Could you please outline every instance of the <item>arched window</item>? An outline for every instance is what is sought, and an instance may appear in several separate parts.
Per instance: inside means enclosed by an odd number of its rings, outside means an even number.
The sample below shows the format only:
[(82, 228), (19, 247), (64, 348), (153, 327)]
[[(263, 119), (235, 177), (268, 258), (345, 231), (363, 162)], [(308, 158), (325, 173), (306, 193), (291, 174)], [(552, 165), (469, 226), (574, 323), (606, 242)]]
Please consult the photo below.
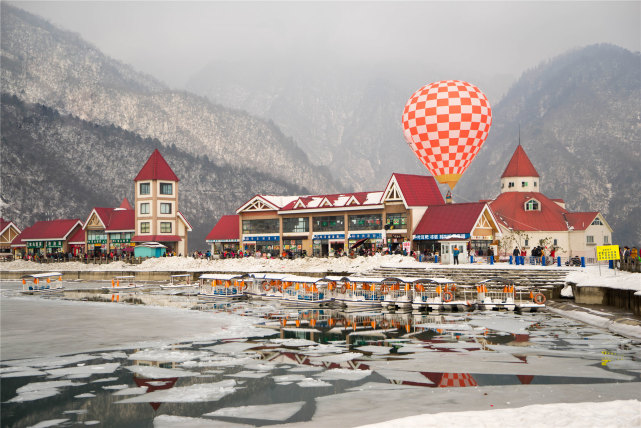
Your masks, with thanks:
[(539, 209), (539, 202), (533, 199), (530, 200), (525, 203), (525, 210), (528, 211), (538, 211)]

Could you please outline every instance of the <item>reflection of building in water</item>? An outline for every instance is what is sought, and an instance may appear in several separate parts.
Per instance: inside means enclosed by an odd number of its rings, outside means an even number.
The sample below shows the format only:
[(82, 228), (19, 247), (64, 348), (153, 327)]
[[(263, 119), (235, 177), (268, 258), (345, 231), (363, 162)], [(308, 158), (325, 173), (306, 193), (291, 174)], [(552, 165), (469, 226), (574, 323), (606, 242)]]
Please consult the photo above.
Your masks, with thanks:
[[(138, 387), (143, 387), (147, 388), (146, 393), (150, 393), (159, 390), (164, 390), (171, 389), (175, 384), (178, 378), (177, 377), (161, 378), (148, 378), (134, 373), (133, 378), (134, 381)], [(150, 367), (156, 367), (166, 369), (176, 369), (176, 362), (143, 360), (134, 360), (134, 365)], [(162, 403), (156, 402), (149, 402), (150, 406), (156, 411)]]

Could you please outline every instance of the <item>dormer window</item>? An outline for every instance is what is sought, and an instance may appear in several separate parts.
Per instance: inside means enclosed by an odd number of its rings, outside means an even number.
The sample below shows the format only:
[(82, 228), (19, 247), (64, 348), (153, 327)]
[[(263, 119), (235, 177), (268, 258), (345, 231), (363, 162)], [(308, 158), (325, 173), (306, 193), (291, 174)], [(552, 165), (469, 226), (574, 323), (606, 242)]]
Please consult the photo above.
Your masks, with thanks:
[(525, 205), (525, 210), (528, 211), (536, 211), (540, 210), (540, 205), (538, 201), (534, 199), (530, 199), (532, 200), (527, 201)]
[(522, 181), (522, 187), (527, 187), (528, 185), (528, 183), (524, 181), (523, 183)]
[(515, 183), (513, 182), (509, 182), (508, 184), (508, 188), (512, 188), (515, 187)]
[(534, 181), (534, 187), (537, 187), (537, 181)]
[(592, 221), (591, 225), (603, 225), (603, 224), (599, 217), (595, 218), (593, 222)]

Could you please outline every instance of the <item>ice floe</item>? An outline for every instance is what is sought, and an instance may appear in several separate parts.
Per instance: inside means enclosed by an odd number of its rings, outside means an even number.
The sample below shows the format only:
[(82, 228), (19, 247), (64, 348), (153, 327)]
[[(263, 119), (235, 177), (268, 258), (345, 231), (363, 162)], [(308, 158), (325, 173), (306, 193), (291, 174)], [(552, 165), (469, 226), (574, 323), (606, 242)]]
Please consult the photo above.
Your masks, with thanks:
[(118, 403), (140, 403), (153, 402), (157, 403), (168, 402), (173, 402), (190, 403), (216, 401), (236, 391), (236, 382), (233, 380), (226, 380), (214, 383), (197, 384), (181, 387), (175, 387), (170, 389), (158, 390), (134, 397), (115, 402)]
[(152, 379), (155, 378), (167, 378), (184, 377), (197, 376), (201, 374), (199, 372), (189, 371), (177, 368), (178, 369), (173, 369), (150, 366), (134, 365), (125, 367), (128, 370), (141, 377)]
[(298, 386), (307, 388), (316, 387), (330, 387), (333, 385), (332, 384), (324, 381), (310, 378), (306, 378), (301, 381), (297, 383)]
[(74, 376), (74, 378), (78, 378), (89, 377), (95, 374), (107, 374), (112, 373), (121, 365), (118, 363), (107, 363), (105, 364), (87, 365), (81, 366), (60, 368), (58, 369), (46, 370), (48, 374), (52, 377)]
[(60, 391), (61, 388), (84, 385), (84, 383), (79, 383), (66, 380), (60, 381), (47, 381), (30, 383), (19, 388), (15, 391), (18, 395), (7, 401), (10, 402), (20, 402), (31, 401), (53, 396), (57, 395)]
[(229, 407), (220, 409), (213, 412), (204, 414), (203, 416), (251, 419), (273, 421), (279, 421), (283, 422), (290, 418), (300, 411), (306, 403), (302, 402), (273, 404), (267, 405), (254, 405), (235, 407)]

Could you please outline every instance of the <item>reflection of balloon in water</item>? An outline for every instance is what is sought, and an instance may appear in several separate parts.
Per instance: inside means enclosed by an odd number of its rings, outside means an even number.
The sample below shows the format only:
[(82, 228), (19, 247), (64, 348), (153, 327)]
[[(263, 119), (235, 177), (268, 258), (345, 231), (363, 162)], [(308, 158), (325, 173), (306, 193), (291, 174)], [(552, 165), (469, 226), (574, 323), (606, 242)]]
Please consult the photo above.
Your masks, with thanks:
[(447, 183), (452, 190), (460, 178), (480, 149), (488, 134), (491, 124), (491, 108), (485, 95), (475, 86), (463, 81), (451, 80), (435, 82), (422, 87), (412, 95), (405, 106), (402, 118), (404, 137), (419, 159), (437, 179), (441, 183)]

